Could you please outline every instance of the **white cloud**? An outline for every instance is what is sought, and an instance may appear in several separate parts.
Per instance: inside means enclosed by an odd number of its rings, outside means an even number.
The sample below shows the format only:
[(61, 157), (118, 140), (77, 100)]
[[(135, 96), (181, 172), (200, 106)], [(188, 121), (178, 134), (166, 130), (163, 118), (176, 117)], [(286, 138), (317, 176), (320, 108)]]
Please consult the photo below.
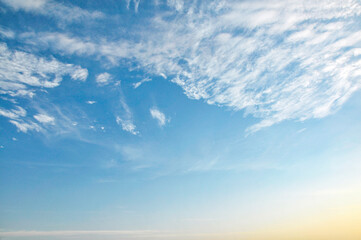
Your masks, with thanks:
[(152, 79), (150, 78), (145, 78), (140, 81), (133, 84), (134, 89), (135, 89), (142, 85), (143, 83), (152, 81)]
[(105, 72), (106, 73), (102, 73), (96, 76), (96, 82), (100, 85), (105, 85), (110, 84), (108, 83), (112, 80), (112, 76), (109, 73)]
[(10, 6), (16, 10), (22, 9), (27, 11), (36, 10), (43, 8), (47, 2), (47, 0), (0, 0), (4, 3)]
[(27, 114), (26, 110), (19, 106), (16, 106), (16, 109), (7, 110), (7, 109), (0, 108), (0, 116), (2, 116), (10, 119), (9, 122), (17, 127), (18, 131), (24, 132), (25, 133), (29, 131), (27, 130), (41, 131), (42, 129), (39, 125), (35, 123), (30, 120), (26, 120), (26, 114)]
[(25, 122), (22, 120), (10, 120), (9, 122), (16, 126), (19, 132), (20, 131), (26, 133), (28, 132), (28, 130), (32, 131), (36, 131), (38, 132), (42, 130), (42, 128), (37, 124), (31, 121)]
[(41, 123), (46, 124), (54, 124), (55, 118), (51, 116), (44, 114), (38, 114), (33, 116), (35, 117), (34, 118)]
[(19, 106), (17, 106), (16, 109), (9, 110), (1, 108), (0, 109), (0, 115), (5, 117), (7, 118), (14, 119), (18, 119), (26, 116), (26, 110)]
[(178, 11), (182, 11), (184, 6), (184, 1), (182, 0), (167, 0), (167, 4), (168, 6), (173, 8), (177, 10)]
[[(63, 76), (66, 75), (70, 75), (72, 79), (84, 81), (88, 75), (88, 71), (78, 66), (75, 66), (71, 64), (67, 64), (60, 62), (53, 58), (53, 59), (48, 60), (44, 58), (38, 57), (32, 54), (20, 51), (11, 51), (5, 43), (0, 43), (0, 89), (10, 94), (12, 93), (20, 95), (26, 95), (27, 93), (28, 87), (32, 87), (53, 88), (59, 86)], [(23, 92), (23, 94), (19, 94), (19, 90)]]
[(69, 35), (62, 33), (36, 33), (31, 32), (27, 33), (24, 33), (19, 36), (26, 41), (31, 44), (35, 44), (39, 46), (48, 44), (50, 47), (63, 52), (67, 54), (73, 54), (84, 55), (88, 56), (94, 54), (100, 50), (98, 44), (89, 41), (85, 41), (78, 38), (69, 36)]
[(137, 14), (139, 6), (140, 2), (140, 0), (131, 0), (133, 1), (129, 0), (126, 0), (126, 6), (128, 10), (130, 7), (131, 2), (132, 2), (134, 6), (134, 10)]
[(156, 108), (151, 108), (150, 111), (150, 113), (153, 119), (156, 119), (159, 125), (160, 126), (164, 126), (168, 121), (169, 123), (169, 119), (166, 118), (165, 114), (160, 111)]
[(86, 101), (86, 103), (91, 105), (96, 103), (96, 101), (94, 101), (88, 100), (90, 101)]
[(119, 87), (118, 89), (120, 94), (119, 105), (117, 111), (121, 112), (120, 116), (116, 116), (116, 121), (118, 125), (121, 125), (122, 129), (134, 135), (138, 135), (139, 133), (140, 132), (136, 130), (136, 126), (133, 122), (133, 115), (131, 110), (126, 101), (121, 88), (120, 89), (120, 84), (115, 87)]
[[(49, 60), (32, 54), (20, 51), (13, 51), (8, 48), (6, 44), (0, 42), (0, 93), (7, 96), (6, 100), (16, 105), (16, 98), (21, 97), (27, 97), (32, 98), (35, 94), (36, 91), (45, 91), (46, 88), (53, 88), (59, 86), (63, 78), (63, 76), (68, 75), (74, 80), (78, 80), (83, 81), (87, 78), (88, 72), (87, 70), (75, 65), (62, 63), (53, 58)], [(17, 127), (20, 132), (28, 132), (29, 130), (40, 131), (43, 129), (38, 124), (34, 123), (31, 119), (26, 117), (26, 110), (18, 106), (14, 109), (8, 109), (0, 108), (0, 115), (10, 119), (10, 122)], [(44, 114), (39, 114), (34, 116), (35, 119), (41, 123), (54, 125), (54, 118)], [(32, 103), (36, 106), (36, 102)]]
[(67, 6), (58, 2), (50, 0), (0, 0), (4, 3), (9, 6), (16, 11), (22, 10), (25, 11), (39, 14), (59, 19), (63, 22), (68, 22), (81, 21), (85, 19), (97, 19), (105, 17), (101, 12), (96, 11), (90, 12), (73, 5)]
[(130, 119), (126, 120), (121, 119), (118, 115), (116, 118), (116, 120), (117, 124), (121, 125), (121, 126), (123, 130), (128, 132), (134, 135), (140, 134), (138, 133), (140, 132), (136, 131), (136, 127), (132, 121)]
[(86, 81), (86, 80), (88, 76), (88, 70), (83, 68), (78, 68), (74, 70), (70, 75), (73, 80), (75, 80)]
[(92, 41), (88, 39), (85, 40), (78, 37), (63, 33), (53, 33), (49, 32), (37, 33), (29, 32), (31, 33), (24, 33), (19, 36), (24, 41), (29, 44), (33, 44), (37, 46), (49, 47), (53, 49), (62, 53), (69, 54), (74, 54), (82, 56), (89, 56), (96, 55), (104, 58), (114, 65), (118, 64), (120, 59), (130, 57), (132, 55), (130, 51), (135, 48), (133, 44), (123, 40), (118, 41), (114, 42), (109, 42), (104, 39), (101, 41)]
[(138, 11), (140, 0), (133, 0), (134, 4), (134, 6), (135, 12), (139, 12)]
[(15, 33), (12, 31), (8, 29), (1, 26), (0, 27), (0, 36), (2, 36), (6, 38), (10, 38), (10, 39), (15, 37)]
[(298, 130), (297, 133), (301, 133), (307, 130), (305, 129), (307, 128), (301, 128), (303, 129)]
[(240, 110), (262, 120), (258, 123), (248, 128), (249, 133), (288, 119), (292, 119), (301, 121), (312, 118), (322, 118), (337, 111), (353, 93), (361, 88), (361, 61), (359, 51), (361, 40), (360, 18), (361, 14), (361, 6), (357, 0), (339, 1), (335, 0), (269, 1), (249, 1), (211, 1), (197, 6), (181, 1), (166, 1), (169, 6), (179, 10), (160, 14), (149, 20), (149, 26), (140, 30), (133, 29), (133, 34), (138, 36), (138, 43), (121, 39), (115, 42), (84, 40), (62, 34), (62, 39), (55, 37), (55, 33), (43, 33), (45, 41), (52, 48), (69, 54), (92, 55), (108, 59), (111, 63), (117, 64), (121, 58), (134, 60), (150, 74), (165, 76), (172, 76), (171, 81), (181, 86), (188, 97), (194, 99), (204, 99), (207, 103), (230, 108), (236, 111)]
[(126, 6), (128, 10), (130, 5), (131, 0), (125, 0), (126, 2)]

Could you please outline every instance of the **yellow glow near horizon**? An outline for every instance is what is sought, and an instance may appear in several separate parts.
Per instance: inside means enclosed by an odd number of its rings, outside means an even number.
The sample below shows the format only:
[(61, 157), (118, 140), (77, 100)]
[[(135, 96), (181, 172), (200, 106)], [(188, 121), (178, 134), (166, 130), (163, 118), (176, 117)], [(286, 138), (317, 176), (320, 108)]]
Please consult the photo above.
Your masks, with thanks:
[(199, 238), (195, 238), (193, 239), (224, 240), (301, 240), (361, 240), (361, 204), (356, 206), (341, 207), (332, 209), (327, 213), (311, 215), (307, 217), (296, 219), (291, 222), (275, 224), (262, 230), (245, 233), (235, 233), (210, 235)]

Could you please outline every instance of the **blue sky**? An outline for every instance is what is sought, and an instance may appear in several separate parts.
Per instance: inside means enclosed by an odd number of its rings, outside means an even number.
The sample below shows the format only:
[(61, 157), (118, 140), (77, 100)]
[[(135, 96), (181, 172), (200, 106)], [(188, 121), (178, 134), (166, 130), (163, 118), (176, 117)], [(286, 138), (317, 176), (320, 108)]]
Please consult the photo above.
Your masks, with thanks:
[[(308, 239), (330, 239), (321, 224), (353, 222), (361, 204), (361, 121), (361, 4), (358, 0), (286, 1), (204, 1), (160, 0), (92, 1), (0, 0), (0, 239), (155, 239), (279, 239), (300, 236), (296, 226), (308, 229)], [(361, 232), (350, 230), (353, 224), (328, 233), (337, 236), (351, 231), (350, 239), (359, 239)], [(314, 222), (318, 231), (304, 224)]]

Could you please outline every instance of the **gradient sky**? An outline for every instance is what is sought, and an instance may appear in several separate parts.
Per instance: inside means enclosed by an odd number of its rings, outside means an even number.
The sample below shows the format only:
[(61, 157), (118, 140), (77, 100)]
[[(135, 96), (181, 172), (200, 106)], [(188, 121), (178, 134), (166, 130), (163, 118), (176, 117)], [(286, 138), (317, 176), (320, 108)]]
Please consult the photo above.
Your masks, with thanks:
[(50, 240), (77, 239), (81, 240), (174, 239), (185, 240), (270, 239), (361, 239), (361, 91), (361, 2), (357, 0), (307, 0), (293, 1), (281, 0), (207, 1), (157, 0), (58, 1), (52, 0), (0, 0), (0, 240)]

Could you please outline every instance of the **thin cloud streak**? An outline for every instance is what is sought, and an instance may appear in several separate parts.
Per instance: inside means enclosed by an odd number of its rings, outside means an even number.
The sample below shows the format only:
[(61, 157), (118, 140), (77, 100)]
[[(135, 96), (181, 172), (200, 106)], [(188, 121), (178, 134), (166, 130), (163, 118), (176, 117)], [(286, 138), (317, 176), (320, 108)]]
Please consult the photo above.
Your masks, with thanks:
[[(337, 111), (353, 93), (361, 88), (361, 57), (360, 53), (361, 33), (359, 18), (361, 14), (361, 7), (356, 0), (342, 1), (325, 0), (316, 2), (305, 0), (300, 2), (276, 1), (212, 2), (206, 5), (200, 4), (199, 8), (189, 4), (183, 4), (178, 10), (164, 15), (160, 14), (150, 20), (150, 28), (133, 30), (141, 41), (135, 42), (123, 39), (117, 41), (97, 43), (91, 40), (85, 40), (62, 33), (40, 33), (44, 44), (63, 53), (89, 56), (95, 55), (117, 65), (121, 59), (133, 59), (150, 74), (170, 77), (171, 81), (183, 88), (185, 94), (192, 99), (204, 99), (207, 103), (230, 108), (236, 111), (242, 110), (261, 121), (246, 130), (250, 133), (289, 119), (300, 121), (315, 118), (323, 118)], [(170, 5), (177, 6), (174, 1), (168, 1)], [(173, 17), (170, 22), (169, 14)]]
[(54, 124), (55, 118), (51, 116), (44, 114), (36, 114), (38, 115), (34, 115), (34, 118), (39, 122), (45, 124)]
[(96, 76), (96, 80), (97, 84), (101, 86), (106, 85), (110, 83), (112, 79), (112, 76), (108, 73), (106, 72), (104, 73), (99, 74)]
[(165, 114), (158, 109), (156, 108), (151, 108), (150, 111), (150, 113), (153, 119), (157, 120), (158, 123), (160, 127), (164, 126), (166, 123), (170, 121), (170, 120), (166, 118)]
[(138, 88), (139, 87), (144, 83), (152, 81), (152, 79), (150, 78), (145, 78), (140, 81), (133, 84), (134, 89)]
[(122, 128), (122, 130), (126, 131), (134, 135), (138, 135), (139, 133), (140, 132), (136, 131), (136, 127), (132, 121), (131, 119), (123, 119), (118, 116), (117, 115), (116, 120), (117, 124), (121, 126)]
[(88, 70), (71, 64), (67, 64), (60, 62), (53, 58), (48, 60), (37, 56), (33, 54), (9, 49), (5, 43), (0, 43), (0, 89), (3, 94), (7, 94), (16, 93), (24, 95), (29, 95), (29, 93), (19, 93), (20, 90), (27, 91), (29, 86), (34, 87), (53, 88), (60, 85), (63, 76), (68, 75), (74, 80), (85, 81), (88, 76)]
[[(6, 43), (0, 43), (0, 94), (8, 96), (8, 101), (15, 105), (15, 109), (6, 109), (0, 108), (0, 115), (9, 118), (9, 122), (16, 126), (18, 130), (25, 133), (32, 130), (40, 132), (45, 129), (33, 122), (33, 120), (27, 117), (27, 112), (21, 106), (16, 106), (13, 100), (16, 98), (32, 99), (37, 91), (43, 91), (47, 88), (56, 88), (61, 84), (63, 77), (68, 75), (73, 80), (77, 80), (83, 82), (88, 78), (88, 70), (76, 65), (63, 63), (53, 58), (49, 59), (43, 58), (30, 53), (9, 49)], [(46, 124), (54, 124), (55, 118), (41, 113), (33, 116), (39, 123)], [(37, 104), (34, 101), (33, 106)]]
[(92, 11), (92, 12), (85, 10), (73, 5), (68, 6), (51, 0), (0, 0), (15, 11), (23, 10), (23, 11), (40, 14), (46, 16), (57, 19), (63, 23), (78, 22), (82, 22), (83, 20), (96, 19), (100, 19), (104, 17), (104, 14), (98, 11)]

